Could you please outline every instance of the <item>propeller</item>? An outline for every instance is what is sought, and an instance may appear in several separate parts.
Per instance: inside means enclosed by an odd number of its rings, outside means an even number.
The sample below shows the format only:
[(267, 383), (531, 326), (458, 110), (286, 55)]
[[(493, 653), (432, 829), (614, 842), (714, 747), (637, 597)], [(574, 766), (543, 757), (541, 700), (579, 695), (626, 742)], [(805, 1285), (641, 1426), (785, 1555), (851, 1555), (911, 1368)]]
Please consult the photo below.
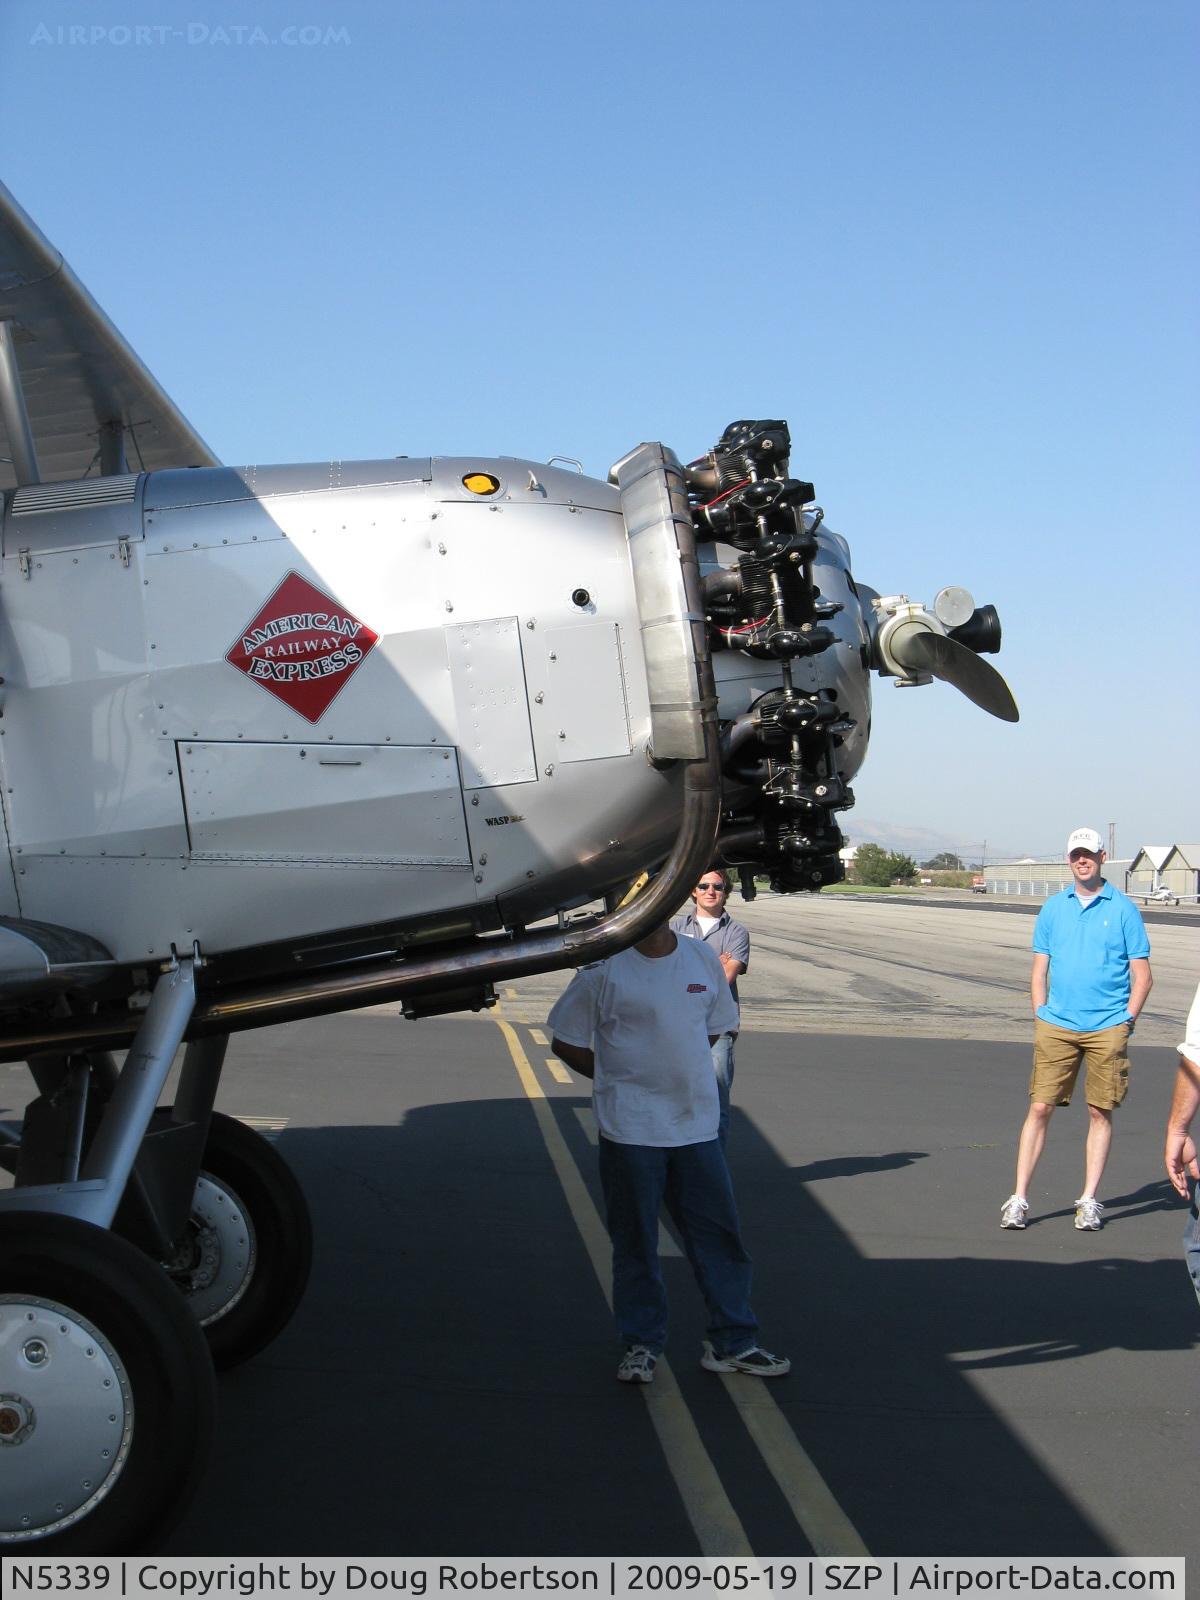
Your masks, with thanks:
[(1001, 720), (1016, 723), (1019, 719), (1019, 711), (1008, 685), (999, 673), (972, 650), (952, 638), (926, 629), (905, 629), (891, 638), (890, 648), (897, 662), (909, 672), (935, 677), (952, 685), (980, 708)]

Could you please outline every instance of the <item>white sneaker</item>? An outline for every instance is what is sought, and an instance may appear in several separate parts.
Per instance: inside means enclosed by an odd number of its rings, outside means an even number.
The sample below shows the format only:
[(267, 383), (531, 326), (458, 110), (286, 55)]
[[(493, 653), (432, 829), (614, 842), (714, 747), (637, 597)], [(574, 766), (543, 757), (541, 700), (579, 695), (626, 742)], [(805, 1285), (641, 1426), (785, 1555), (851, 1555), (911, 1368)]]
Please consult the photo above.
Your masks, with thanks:
[(1093, 1197), (1082, 1197), (1076, 1202), (1074, 1224), (1078, 1231), (1099, 1231), (1103, 1225), (1103, 1205)]
[(1022, 1199), (1014, 1193), (1004, 1204), (1001, 1211), (1001, 1229), (1024, 1229), (1026, 1225), (1026, 1217), (1028, 1210), (1028, 1202)]
[(648, 1347), (637, 1345), (626, 1350), (617, 1368), (617, 1377), (619, 1381), (626, 1383), (650, 1384), (653, 1380), (657, 1357)]
[(710, 1342), (704, 1341), (701, 1362), (702, 1367), (713, 1372), (737, 1372), (764, 1378), (782, 1377), (790, 1371), (791, 1364), (789, 1359), (774, 1355), (756, 1346), (732, 1356), (721, 1357), (716, 1354)]

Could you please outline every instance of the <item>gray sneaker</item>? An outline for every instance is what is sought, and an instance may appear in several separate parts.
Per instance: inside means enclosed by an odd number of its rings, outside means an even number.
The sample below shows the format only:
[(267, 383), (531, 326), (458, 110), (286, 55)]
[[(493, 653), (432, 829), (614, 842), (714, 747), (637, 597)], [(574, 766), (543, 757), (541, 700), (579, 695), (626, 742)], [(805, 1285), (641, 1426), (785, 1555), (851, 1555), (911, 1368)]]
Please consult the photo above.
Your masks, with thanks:
[(1001, 1211), (1001, 1219), (1000, 1224), (1002, 1229), (1024, 1229), (1026, 1225), (1026, 1218), (1028, 1210), (1028, 1202), (1022, 1199), (1014, 1193), (1004, 1204)]
[(642, 1345), (636, 1345), (626, 1350), (617, 1368), (617, 1377), (619, 1381), (626, 1383), (650, 1384), (653, 1380), (657, 1357), (649, 1348)]
[(765, 1378), (782, 1377), (790, 1371), (790, 1360), (776, 1356), (756, 1346), (732, 1356), (718, 1357), (709, 1341), (704, 1341), (701, 1366), (712, 1372), (738, 1372)]
[(1093, 1197), (1082, 1197), (1076, 1202), (1074, 1224), (1076, 1229), (1082, 1231), (1099, 1231), (1103, 1225), (1103, 1205)]

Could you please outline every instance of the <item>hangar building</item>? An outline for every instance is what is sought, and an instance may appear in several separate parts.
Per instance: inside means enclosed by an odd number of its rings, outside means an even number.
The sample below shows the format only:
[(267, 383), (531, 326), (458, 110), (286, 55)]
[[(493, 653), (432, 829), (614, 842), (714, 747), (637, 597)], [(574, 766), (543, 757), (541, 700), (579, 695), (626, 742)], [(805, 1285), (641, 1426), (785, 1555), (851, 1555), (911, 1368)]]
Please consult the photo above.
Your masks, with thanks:
[[(1133, 858), (1107, 860), (1103, 869), (1105, 878), (1137, 901), (1161, 888), (1166, 888), (1179, 899), (1195, 901), (1200, 892), (1200, 844), (1174, 844), (1161, 846), (1143, 846)], [(1043, 899), (1069, 885), (1071, 878), (1065, 859), (1058, 858), (1028, 858), (986, 865), (984, 872), (987, 892), (1001, 895), (1030, 896)]]
[[(1064, 858), (1060, 856), (1052, 858), (1030, 858), (986, 865), (983, 872), (988, 894), (1028, 896), (1044, 900), (1072, 882), (1069, 868)], [(1124, 889), (1127, 871), (1132, 865), (1132, 860), (1106, 860), (1103, 869), (1104, 876), (1117, 887)]]
[(1144, 896), (1164, 887), (1180, 899), (1194, 899), (1200, 892), (1200, 844), (1176, 844), (1164, 846), (1143, 846), (1131, 863), (1126, 882), (1126, 892), (1132, 897)]

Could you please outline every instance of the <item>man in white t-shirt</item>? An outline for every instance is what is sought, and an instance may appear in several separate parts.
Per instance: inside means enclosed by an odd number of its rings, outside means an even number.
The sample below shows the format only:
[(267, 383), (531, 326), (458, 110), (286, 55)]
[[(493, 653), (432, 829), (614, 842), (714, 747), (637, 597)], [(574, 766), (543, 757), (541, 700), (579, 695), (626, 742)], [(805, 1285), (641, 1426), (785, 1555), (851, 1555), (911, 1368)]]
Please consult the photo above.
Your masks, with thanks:
[(593, 1081), (593, 1106), (599, 1132), (599, 1165), (613, 1254), (613, 1307), (624, 1352), (616, 1376), (626, 1383), (650, 1383), (667, 1336), (667, 1300), (658, 1257), (659, 1212), (664, 1204), (680, 1233), (710, 1315), (701, 1363), (708, 1370), (777, 1378), (789, 1372), (791, 1363), (762, 1349), (750, 1300), (751, 1262), (741, 1240), (735, 1202), (718, 1130), (719, 1102), (710, 1051), (713, 1040), (737, 1025), (736, 1007), (718, 957), (702, 941), (678, 938), (664, 923), (635, 947), (578, 972), (549, 1015), (554, 1052), (571, 1068)]

